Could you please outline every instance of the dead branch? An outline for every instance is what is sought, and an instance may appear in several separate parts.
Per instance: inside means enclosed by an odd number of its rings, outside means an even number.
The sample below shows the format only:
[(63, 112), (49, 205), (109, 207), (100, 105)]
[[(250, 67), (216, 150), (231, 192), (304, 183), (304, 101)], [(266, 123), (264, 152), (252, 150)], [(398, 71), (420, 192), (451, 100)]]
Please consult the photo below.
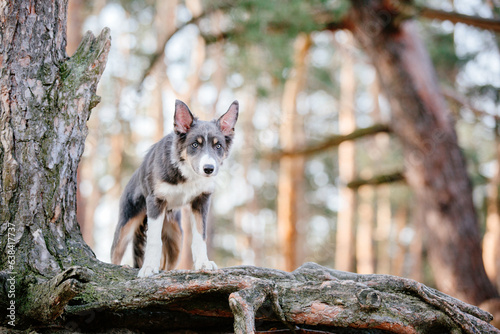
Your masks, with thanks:
[(372, 135), (383, 132), (389, 132), (391, 131), (388, 125), (384, 124), (377, 124), (369, 127), (357, 129), (350, 133), (345, 135), (337, 135), (333, 136), (319, 144), (312, 145), (299, 149), (292, 151), (279, 151), (265, 154), (263, 158), (270, 160), (278, 160), (285, 156), (308, 156), (319, 153), (331, 148), (336, 147), (345, 141), (354, 140), (365, 136)]
[(498, 115), (490, 114), (483, 110), (481, 110), (473, 106), (467, 99), (467, 98), (454, 90), (450, 88), (443, 87), (442, 90), (443, 95), (449, 100), (464, 107), (468, 109), (473, 113), (475, 117), (479, 119), (486, 116), (493, 117), (497, 122), (500, 118)]
[(419, 16), (431, 19), (447, 20), (453, 23), (462, 23), (483, 29), (490, 30), (496, 32), (500, 32), (500, 20), (496, 19), (482, 18), (482, 17), (466, 15), (454, 12), (450, 12), (426, 7), (416, 7)]
[(348, 183), (346, 187), (353, 189), (357, 189), (362, 186), (369, 185), (375, 186), (383, 184), (396, 182), (405, 181), (404, 173), (400, 171), (397, 171), (389, 174), (378, 175), (368, 179), (360, 179), (354, 180)]

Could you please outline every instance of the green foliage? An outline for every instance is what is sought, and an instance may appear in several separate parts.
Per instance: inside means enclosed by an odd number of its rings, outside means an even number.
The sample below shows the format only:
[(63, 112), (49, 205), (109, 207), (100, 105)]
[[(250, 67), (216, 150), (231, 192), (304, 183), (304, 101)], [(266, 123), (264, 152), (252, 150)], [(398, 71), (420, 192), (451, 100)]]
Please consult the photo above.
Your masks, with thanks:
[(440, 81), (452, 86), (456, 78), (456, 75), (462, 65), (468, 61), (468, 59), (460, 59), (456, 54), (453, 31), (449, 32), (430, 24), (421, 23), (422, 29), (423, 40), (426, 44), (428, 51), (439, 77)]
[[(283, 83), (287, 77), (287, 70), (292, 65), (293, 43), (299, 33), (309, 33), (323, 30), (327, 25), (338, 21), (350, 7), (347, 1), (337, 1), (315, 0), (311, 1), (293, 0), (280, 1), (256, 0), (246, 0), (239, 2), (227, 12), (231, 22), (231, 26), (227, 34), (229, 43), (236, 47), (236, 52), (232, 55), (228, 54), (230, 67), (247, 77), (257, 81), (263, 72), (270, 74), (276, 83)], [(211, 1), (206, 3), (207, 8), (221, 5)], [(317, 19), (320, 14), (321, 19)]]

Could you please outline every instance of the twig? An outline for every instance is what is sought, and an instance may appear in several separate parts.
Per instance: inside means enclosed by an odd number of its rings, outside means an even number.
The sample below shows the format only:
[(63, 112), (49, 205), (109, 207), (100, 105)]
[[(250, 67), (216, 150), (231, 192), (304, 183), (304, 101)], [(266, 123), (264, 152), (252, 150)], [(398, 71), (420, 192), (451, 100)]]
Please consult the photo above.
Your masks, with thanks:
[(348, 183), (346, 187), (353, 189), (357, 189), (365, 185), (375, 185), (373, 186), (389, 183), (397, 182), (401, 181), (405, 181), (405, 177), (402, 171), (395, 171), (397, 172), (382, 175), (378, 175), (368, 179), (360, 179), (354, 180)]
[(500, 120), (500, 116), (496, 115), (490, 114), (473, 106), (472, 105), (467, 99), (466, 97), (460, 94), (452, 89), (448, 88), (444, 87), (446, 88), (442, 88), (442, 92), (445, 97), (450, 100), (454, 101), (454, 102), (467, 108), (478, 118), (486, 116), (494, 117), (496, 121)]
[(159, 47), (155, 53), (150, 56), (150, 62), (148, 66), (144, 72), (138, 84), (139, 89), (140, 88), (145, 79), (151, 72), (156, 64), (161, 58), (164, 54), (166, 45), (171, 38), (178, 32), (188, 25), (196, 23), (201, 19), (213, 13), (218, 10), (221, 10), (226, 8), (230, 8), (232, 6), (229, 2), (227, 3), (222, 3), (221, 5), (212, 7), (203, 11), (200, 15), (194, 16), (189, 20), (185, 22), (180, 25), (175, 29), (165, 36), (165, 38), (159, 45)]

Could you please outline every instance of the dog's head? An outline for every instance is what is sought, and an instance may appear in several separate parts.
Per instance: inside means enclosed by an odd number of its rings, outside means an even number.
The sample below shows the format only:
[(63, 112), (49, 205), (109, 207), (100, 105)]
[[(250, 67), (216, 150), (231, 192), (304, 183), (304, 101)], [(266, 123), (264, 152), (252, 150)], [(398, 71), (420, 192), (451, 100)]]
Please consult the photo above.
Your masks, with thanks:
[(177, 151), (181, 162), (186, 163), (197, 175), (208, 177), (217, 175), (219, 168), (228, 154), (231, 146), (234, 135), (234, 128), (238, 117), (239, 107), (238, 101), (234, 101), (230, 106), (227, 112), (218, 119), (210, 121), (200, 121), (193, 115), (186, 104), (176, 99), (174, 119), (174, 130), (177, 137)]

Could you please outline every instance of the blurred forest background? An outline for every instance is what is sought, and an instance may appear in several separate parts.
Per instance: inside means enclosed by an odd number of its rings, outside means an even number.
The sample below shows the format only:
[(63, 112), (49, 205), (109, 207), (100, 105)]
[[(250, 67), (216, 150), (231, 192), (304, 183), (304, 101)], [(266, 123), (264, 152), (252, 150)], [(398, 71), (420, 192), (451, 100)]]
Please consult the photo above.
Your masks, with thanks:
[[(118, 211), (118, 201), (123, 188), (151, 145), (173, 129), (174, 100), (181, 99), (202, 119), (218, 118), (236, 98), (241, 104), (233, 151), (218, 179), (212, 205), (209, 239), (211, 258), (221, 267), (244, 264), (292, 270), (307, 260), (340, 270), (406, 276), (435, 287), (436, 268), (431, 269), (428, 259), (428, 235), (422, 225), (422, 215), (416, 208), (417, 199), (405, 180), (405, 158), (400, 140), (393, 135), (390, 126), (391, 106), (383, 92), (371, 58), (361, 49), (350, 31), (328, 23), (327, 17), (340, 17), (349, 9), (348, 1), (290, 1), (114, 0), (69, 0), (68, 55), (73, 53), (86, 29), (97, 33), (106, 26), (111, 29), (112, 45), (107, 66), (98, 89), (102, 100), (92, 113), (83, 161), (80, 165), (78, 215), (84, 237), (99, 259), (107, 262)], [(426, 15), (425, 8), (493, 19), (500, 17), (499, 0), (416, 1), (409, 16), (415, 15), (418, 35), (424, 43), (437, 73), (440, 88), (453, 117), (460, 146), (464, 153), (473, 187), (473, 199), (478, 218), (486, 270), (494, 284), (498, 284), (497, 262), (500, 237), (498, 190), (500, 179), (500, 70), (499, 35), (489, 30)], [(188, 246), (179, 267), (190, 268)]]

